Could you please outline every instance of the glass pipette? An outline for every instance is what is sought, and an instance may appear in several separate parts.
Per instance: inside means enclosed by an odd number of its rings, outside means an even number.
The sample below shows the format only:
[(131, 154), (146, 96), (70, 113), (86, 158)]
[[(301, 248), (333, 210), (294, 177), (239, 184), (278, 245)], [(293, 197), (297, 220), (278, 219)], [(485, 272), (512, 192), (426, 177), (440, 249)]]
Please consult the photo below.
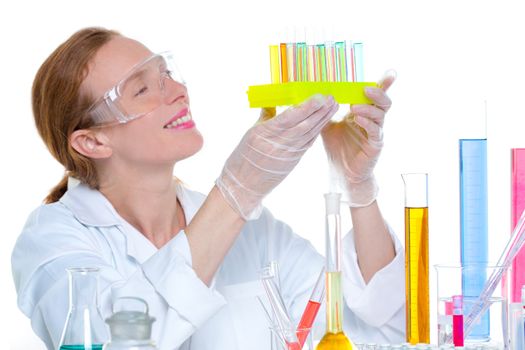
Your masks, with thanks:
[(298, 340), (296, 334), (295, 328), (290, 318), (281, 295), (274, 280), (274, 276), (270, 268), (264, 268), (261, 272), (260, 277), (264, 288), (269, 299), (275, 320), (273, 326), (275, 326), (281, 337), (285, 342), (290, 350), (300, 349)]
[[(487, 310), (490, 305), (490, 298), (498, 284), (499, 284), (504, 273), (508, 268), (523, 245), (525, 241), (525, 210), (524, 210), (508, 242), (497, 263), (498, 268), (493, 271), (488, 279), (475, 303), (466, 316), (464, 327), (464, 337), (466, 338), (481, 315)], [(450, 342), (450, 338), (446, 341)]]
[(303, 346), (308, 335), (308, 333), (303, 330), (309, 330), (313, 324), (320, 307), (325, 294), (325, 268), (323, 267), (304, 311), (298, 326), (297, 336), (301, 347)]

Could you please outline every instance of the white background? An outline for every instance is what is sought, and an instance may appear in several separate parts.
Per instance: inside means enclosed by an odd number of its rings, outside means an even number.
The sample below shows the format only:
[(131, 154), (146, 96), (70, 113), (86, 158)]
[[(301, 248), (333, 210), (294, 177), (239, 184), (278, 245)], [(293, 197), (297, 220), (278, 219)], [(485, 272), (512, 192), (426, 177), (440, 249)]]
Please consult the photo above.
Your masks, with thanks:
[[(316, 26), (333, 33), (333, 39), (357, 39), (365, 42), (365, 79), (371, 81), (378, 80), (386, 69), (394, 68), (399, 76), (389, 93), (394, 103), (385, 123), (385, 147), (376, 171), (380, 186), (379, 202), (385, 217), (403, 241), (404, 236), (402, 172), (429, 172), (430, 242), (430, 264), (459, 260), (458, 138), (479, 136), (484, 114), (484, 99), (488, 107), (490, 257), (496, 260), (508, 237), (510, 229), (510, 147), (525, 147), (523, 133), (523, 97), (525, 77), (524, 22), (518, 1), (466, 1), (454, 0), (432, 1), (311, 1), (307, 0), (213, 1), (65, 1), (16, 0), (0, 4), (0, 93), (2, 105), (1, 160), (1, 198), (2, 242), (0, 246), (0, 340), (8, 349), (42, 349), (42, 345), (32, 332), (28, 320), (17, 308), (10, 268), (11, 249), (28, 215), (62, 177), (62, 168), (48, 153), (36, 132), (31, 115), (30, 90), (35, 71), (53, 49), (75, 31), (86, 26), (105, 26), (142, 41), (154, 51), (173, 49), (189, 86), (194, 119), (205, 138), (205, 146), (198, 155), (176, 166), (176, 174), (196, 189), (207, 193), (225, 160), (244, 132), (257, 119), (258, 111), (249, 109), (245, 92), (248, 86), (269, 82), (268, 45), (285, 39), (286, 27)], [(324, 227), (323, 193), (328, 190), (327, 167), (322, 145), (319, 139), (293, 173), (264, 202), (274, 213), (322, 250)], [(435, 273), (431, 268), (432, 342), (436, 341), (435, 322)]]

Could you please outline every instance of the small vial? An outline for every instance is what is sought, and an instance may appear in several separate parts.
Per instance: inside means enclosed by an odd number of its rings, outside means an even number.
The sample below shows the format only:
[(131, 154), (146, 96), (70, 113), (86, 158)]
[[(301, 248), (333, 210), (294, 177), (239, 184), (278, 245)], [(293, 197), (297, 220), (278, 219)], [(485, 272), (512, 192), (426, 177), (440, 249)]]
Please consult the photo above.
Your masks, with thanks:
[(464, 347), (463, 321), (463, 299), (461, 295), (456, 295), (452, 297), (453, 301), (453, 342), (456, 347)]

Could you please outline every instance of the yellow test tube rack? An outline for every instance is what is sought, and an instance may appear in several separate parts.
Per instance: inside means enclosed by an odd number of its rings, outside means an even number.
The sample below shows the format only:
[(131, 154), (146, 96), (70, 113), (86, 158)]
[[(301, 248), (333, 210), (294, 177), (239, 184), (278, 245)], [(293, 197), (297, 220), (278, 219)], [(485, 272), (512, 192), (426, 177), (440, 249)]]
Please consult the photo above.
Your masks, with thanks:
[(258, 108), (294, 105), (302, 102), (316, 94), (331, 95), (339, 104), (370, 104), (373, 102), (364, 94), (364, 88), (368, 86), (374, 87), (378, 85), (373, 82), (286, 82), (288, 83), (271, 84), (250, 86), (247, 91), (250, 108)]
[(364, 88), (368, 86), (378, 86), (374, 82), (363, 82), (363, 46), (361, 42), (339, 41), (327, 41), (314, 44), (304, 42), (292, 43), (283, 43), (269, 46), (271, 84), (250, 86), (247, 92), (250, 108), (258, 108), (294, 105), (302, 102), (315, 94), (332, 95), (339, 104), (369, 104), (373, 103), (365, 96)]

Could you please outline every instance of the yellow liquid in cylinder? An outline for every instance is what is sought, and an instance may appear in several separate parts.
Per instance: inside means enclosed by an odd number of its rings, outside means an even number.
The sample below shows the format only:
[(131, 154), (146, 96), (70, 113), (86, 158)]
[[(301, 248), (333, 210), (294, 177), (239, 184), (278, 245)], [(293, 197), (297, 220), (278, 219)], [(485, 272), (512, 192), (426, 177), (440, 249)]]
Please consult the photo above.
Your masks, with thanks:
[(422, 208), (405, 208), (405, 248), (406, 252), (405, 261), (406, 283), (406, 332), (407, 340), (410, 344), (425, 343), (430, 343), (430, 324), (429, 301), (429, 276), (428, 235), (428, 207)]
[(326, 272), (326, 279), (327, 321), (327, 331), (316, 348), (316, 350), (326, 350), (353, 349), (352, 343), (347, 336), (343, 333), (342, 326), (342, 319), (343, 301), (341, 279), (341, 272)]

